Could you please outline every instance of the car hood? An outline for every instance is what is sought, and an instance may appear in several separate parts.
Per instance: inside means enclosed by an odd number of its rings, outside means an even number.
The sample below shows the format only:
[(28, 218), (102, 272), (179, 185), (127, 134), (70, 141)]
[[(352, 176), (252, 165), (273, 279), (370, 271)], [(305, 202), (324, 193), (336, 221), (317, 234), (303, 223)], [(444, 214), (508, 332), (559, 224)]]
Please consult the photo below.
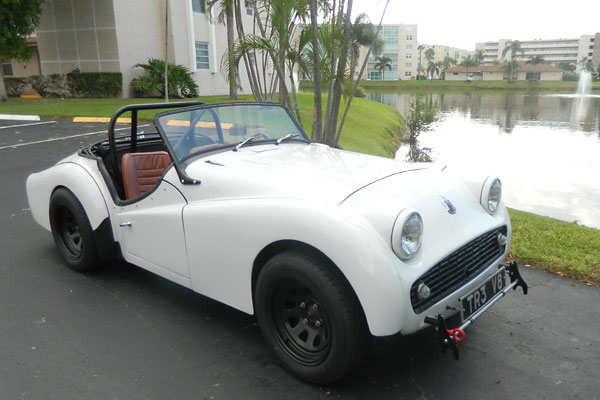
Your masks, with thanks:
[(270, 144), (249, 146), (236, 151), (228, 151), (206, 155), (193, 161), (186, 169), (187, 175), (207, 185), (213, 198), (239, 198), (288, 197), (306, 199), (335, 204), (339, 204), (352, 194), (381, 179), (415, 170), (423, 169), (423, 167), (384, 158), (335, 149), (319, 144), (301, 144), (287, 143), (279, 145)]

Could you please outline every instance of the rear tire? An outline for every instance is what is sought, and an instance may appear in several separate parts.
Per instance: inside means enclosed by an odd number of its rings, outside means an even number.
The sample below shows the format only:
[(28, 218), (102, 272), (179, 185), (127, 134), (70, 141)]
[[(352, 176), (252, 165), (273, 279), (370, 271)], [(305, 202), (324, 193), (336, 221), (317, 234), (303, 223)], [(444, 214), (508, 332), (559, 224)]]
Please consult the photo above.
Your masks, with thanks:
[(340, 272), (327, 260), (310, 253), (292, 250), (278, 255), (267, 262), (258, 277), (255, 293), (255, 307), (258, 323), (265, 340), (285, 369), (300, 379), (314, 383), (325, 384), (338, 380), (362, 363), (366, 355), (371, 338), (362, 308), (349, 284)]
[(99, 263), (96, 246), (91, 226), (83, 207), (77, 198), (68, 190), (64, 188), (58, 188), (51, 196), (49, 213), (51, 229), (55, 243), (59, 252), (70, 268), (79, 271), (88, 271), (97, 267)]

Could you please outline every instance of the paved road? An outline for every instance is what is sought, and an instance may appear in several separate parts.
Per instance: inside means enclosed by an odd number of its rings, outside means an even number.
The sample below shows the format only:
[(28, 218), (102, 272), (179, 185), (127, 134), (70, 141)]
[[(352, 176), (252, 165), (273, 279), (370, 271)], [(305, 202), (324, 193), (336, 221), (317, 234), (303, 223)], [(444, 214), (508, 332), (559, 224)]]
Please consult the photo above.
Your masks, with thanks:
[(0, 358), (0, 398), (5, 399), (295, 399), (331, 398), (363, 399), (600, 399), (600, 290), (567, 279), (524, 268), (523, 274), (531, 287), (528, 297), (514, 291), (469, 328), (459, 362), (439, 352), (434, 332), (429, 331), (406, 337), (396, 336), (375, 340), (366, 363), (344, 381), (328, 387), (311, 386), (289, 376), (275, 364), (263, 343), (255, 319), (128, 264), (118, 264), (88, 275), (70, 271), (58, 256), (50, 234), (32, 222), (23, 185), (28, 174), (45, 168), (86, 144), (103, 138), (104, 124), (76, 125), (66, 121), (7, 128), (16, 122), (0, 122)]

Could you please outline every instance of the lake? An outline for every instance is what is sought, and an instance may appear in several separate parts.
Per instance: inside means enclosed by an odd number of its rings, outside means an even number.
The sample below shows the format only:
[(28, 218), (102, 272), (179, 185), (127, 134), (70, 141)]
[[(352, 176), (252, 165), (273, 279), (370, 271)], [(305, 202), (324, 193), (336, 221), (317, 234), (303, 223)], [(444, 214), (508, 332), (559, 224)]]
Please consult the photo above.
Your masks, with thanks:
[[(600, 229), (600, 95), (581, 97), (565, 94), (547, 94), (480, 92), (473, 91), (460, 93), (435, 92), (417, 93), (369, 92), (366, 98), (393, 106), (406, 116), (410, 102), (418, 96), (440, 112), (441, 119), (432, 130), (421, 134), (418, 142), (419, 152), (431, 157), (434, 162), (480, 171), (486, 171), (499, 177), (503, 183), (503, 200), (510, 207)], [(409, 145), (401, 145), (397, 154), (397, 159), (406, 159), (409, 155)]]

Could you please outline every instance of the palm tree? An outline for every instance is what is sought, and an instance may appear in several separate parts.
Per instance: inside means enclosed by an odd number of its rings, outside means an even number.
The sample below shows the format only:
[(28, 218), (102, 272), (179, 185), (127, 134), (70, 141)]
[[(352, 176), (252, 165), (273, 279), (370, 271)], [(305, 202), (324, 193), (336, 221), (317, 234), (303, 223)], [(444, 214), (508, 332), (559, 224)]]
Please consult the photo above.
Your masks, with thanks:
[(375, 58), (377, 62), (375, 63), (374, 68), (380, 72), (381, 80), (384, 80), (384, 71), (386, 68), (391, 71), (392, 67), (392, 59), (386, 56), (380, 56)]
[(383, 41), (376, 36), (374, 27), (367, 14), (363, 13), (357, 16), (351, 28), (351, 46), (352, 46), (350, 58), (350, 82), (353, 82), (357, 64), (360, 56), (360, 46), (370, 46), (374, 43), (373, 54), (379, 54), (383, 48)]
[[(521, 47), (521, 43), (517, 40), (514, 41), (510, 40), (506, 44), (504, 50), (503, 48), (502, 57), (504, 58), (506, 54), (510, 52), (510, 60), (515, 61), (516, 54), (519, 52), (523, 55), (525, 51)], [(513, 76), (514, 66), (518, 64), (511, 62), (509, 63), (510, 69), (510, 82), (513, 82)]]
[(427, 75), (431, 75), (431, 79), (433, 79), (434, 74), (438, 75), (439, 78), (440, 68), (442, 63), (441, 62), (437, 62), (435, 63), (430, 61), (427, 68)]
[(425, 52), (425, 58), (430, 62), (432, 62), (435, 56), (435, 52), (434, 49), (430, 48), (428, 48)]
[(545, 63), (543, 56), (537, 55), (529, 59), (526, 63), (529, 64), (536, 66), (536, 65)]
[[(218, 23), (226, 23), (228, 49), (232, 49), (234, 42), (234, 19), (233, 14), (234, 4), (233, 0), (210, 0), (206, 3), (210, 11), (217, 3), (221, 11), (217, 17)], [(237, 67), (233, 61), (233, 52), (229, 50), (228, 54), (229, 60), (228, 64), (229, 66), (228, 70), (229, 92), (229, 98), (233, 100), (237, 99), (238, 79)]]
[(442, 62), (441, 61), (442, 79), (445, 79), (445, 70), (457, 64), (456, 59), (452, 58), (453, 57), (446, 56)]
[(466, 57), (463, 57), (463, 59), (459, 65), (466, 68), (466, 72), (467, 80), (469, 77), (469, 68), (477, 66), (477, 60), (470, 55)]
[(510, 75), (510, 82), (514, 81), (512, 80), (513, 72), (518, 70), (519, 66), (518, 61), (513, 59), (507, 62), (504, 68), (505, 72), (508, 72)]
[(424, 44), (423, 46), (422, 44), (418, 46), (419, 56), (417, 71), (417, 78), (418, 80), (420, 75), (421, 76), (423, 69), (421, 59), (422, 61), (422, 51), (424, 48)]
[(477, 61), (478, 65), (482, 63), (484, 59), (484, 53), (482, 49), (479, 49), (478, 51), (477, 49), (474, 55), (474, 59)]

